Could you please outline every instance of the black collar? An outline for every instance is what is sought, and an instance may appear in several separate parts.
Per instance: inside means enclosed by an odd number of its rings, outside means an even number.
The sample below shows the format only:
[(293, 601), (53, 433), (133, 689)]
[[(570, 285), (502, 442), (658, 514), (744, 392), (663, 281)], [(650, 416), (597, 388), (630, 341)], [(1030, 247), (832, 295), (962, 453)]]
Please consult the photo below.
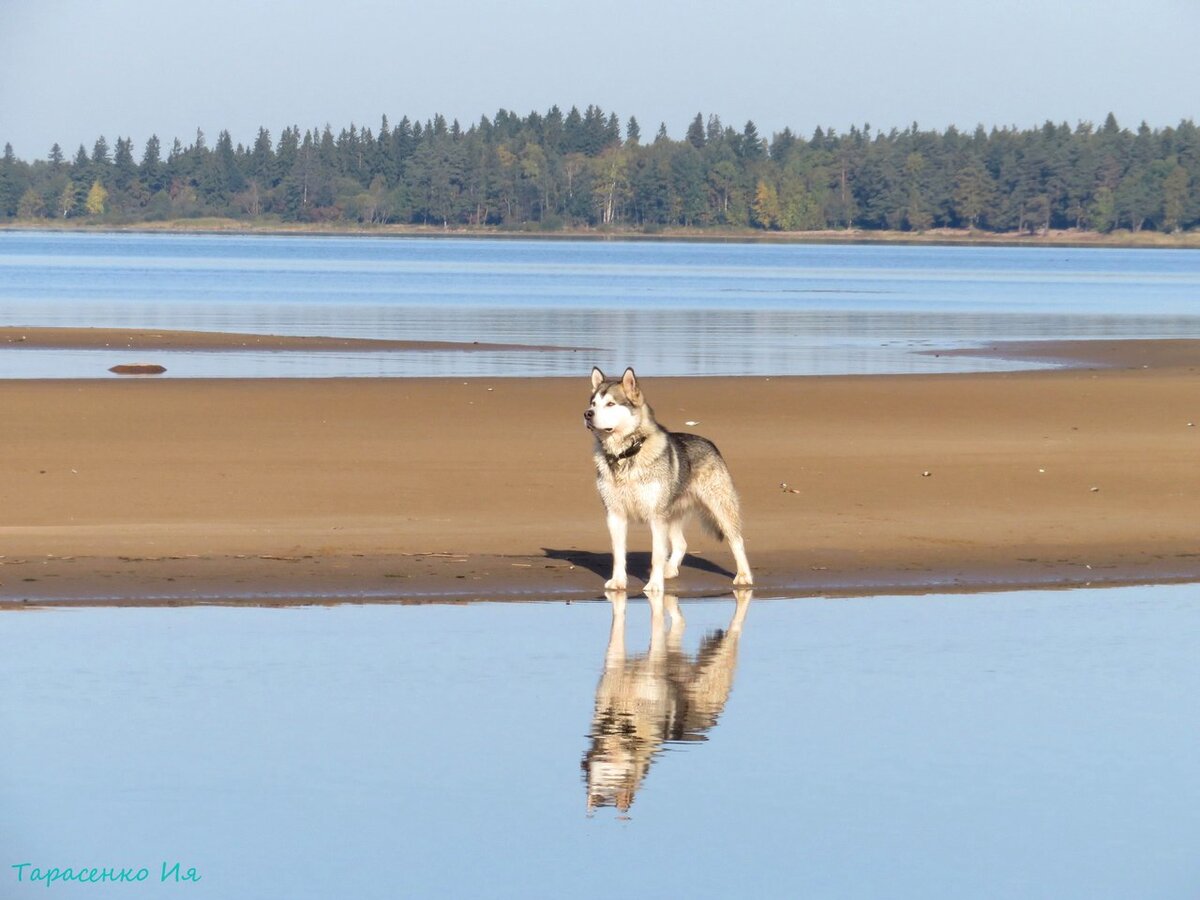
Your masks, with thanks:
[(605, 452), (604, 456), (610, 468), (615, 468), (618, 462), (622, 460), (631, 458), (639, 452), (645, 441), (645, 437), (631, 444), (631, 445), (624, 450), (616, 454)]

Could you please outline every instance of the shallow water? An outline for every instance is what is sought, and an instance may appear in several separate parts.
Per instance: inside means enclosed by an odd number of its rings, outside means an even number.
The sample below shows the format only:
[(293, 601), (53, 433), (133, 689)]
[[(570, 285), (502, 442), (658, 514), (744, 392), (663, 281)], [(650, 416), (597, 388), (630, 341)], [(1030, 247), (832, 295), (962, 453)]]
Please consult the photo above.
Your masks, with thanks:
[[(597, 348), (581, 353), (195, 354), (154, 354), (176, 376), (575, 375), (594, 364), (615, 369), (629, 364), (659, 375), (873, 374), (1013, 368), (1011, 363), (913, 353), (1003, 340), (1200, 336), (1200, 253), (1189, 251), (993, 247), (713, 244), (703, 243), (39, 233), (0, 232), (0, 324), (149, 328), (546, 345)], [(108, 365), (130, 361), (129, 354), (0, 347), (0, 377), (105, 377)]]
[[(0, 897), (48, 896), (44, 884), (17, 883), (13, 865), (148, 868), (148, 883), (136, 886), (53, 885), (54, 896), (235, 897), (276, 898), (727, 896), (862, 898), (1046, 897), (1067, 898), (1194, 897), (1200, 886), (1200, 759), (1197, 755), (1200, 615), (1196, 585), (1070, 591), (749, 602), (740, 637), (701, 638), (734, 622), (735, 601), (682, 601), (686, 629), (650, 642), (650, 610), (641, 597), (628, 602), (624, 652), (610, 641), (613, 614), (608, 602), (280, 608), (61, 609), (8, 612), (0, 630), (0, 848)], [(197, 884), (159, 884), (162, 862), (197, 868)], [(587, 774), (596, 808), (589, 816)]]

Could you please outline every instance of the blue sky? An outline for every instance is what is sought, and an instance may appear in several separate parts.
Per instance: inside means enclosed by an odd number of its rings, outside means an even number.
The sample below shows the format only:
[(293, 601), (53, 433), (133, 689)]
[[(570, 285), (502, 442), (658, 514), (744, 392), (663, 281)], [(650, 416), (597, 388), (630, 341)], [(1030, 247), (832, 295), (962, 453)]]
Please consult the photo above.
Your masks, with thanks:
[(1156, 128), (1200, 116), (1200, 0), (976, 0), (885, 2), (878, 0), (736, 0), (612, 0), (584, 3), (559, 0), (340, 0), (336, 3), (235, 0), (0, 0), (0, 138), (25, 159), (44, 157), (55, 141), (70, 155), (82, 143), (90, 150), (97, 136), (134, 138), (136, 157), (152, 132), (168, 146), (175, 136), (189, 144), (200, 127), (212, 143), (222, 128), (245, 144), (265, 125), (276, 140), (284, 126), (377, 126), (381, 115), (425, 119), (438, 112), (467, 124), (502, 107), (519, 112), (594, 103), (626, 120), (632, 114), (650, 135), (662, 121), (677, 138), (698, 111), (739, 127), (752, 118), (764, 136), (788, 126), (807, 136), (817, 126), (927, 127), (1037, 126), (1046, 120), (1100, 122), (1110, 110), (1130, 128), (1144, 120)]

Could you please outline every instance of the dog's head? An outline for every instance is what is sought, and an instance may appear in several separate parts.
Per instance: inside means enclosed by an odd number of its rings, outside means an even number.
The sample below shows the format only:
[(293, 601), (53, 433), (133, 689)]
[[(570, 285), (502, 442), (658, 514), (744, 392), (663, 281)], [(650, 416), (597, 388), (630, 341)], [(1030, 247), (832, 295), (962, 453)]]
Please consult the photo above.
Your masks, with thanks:
[(634, 370), (628, 367), (620, 378), (609, 378), (598, 368), (593, 368), (591, 375), (592, 394), (589, 405), (584, 413), (585, 426), (601, 439), (611, 436), (619, 438), (626, 437), (637, 429), (641, 421), (644, 402)]

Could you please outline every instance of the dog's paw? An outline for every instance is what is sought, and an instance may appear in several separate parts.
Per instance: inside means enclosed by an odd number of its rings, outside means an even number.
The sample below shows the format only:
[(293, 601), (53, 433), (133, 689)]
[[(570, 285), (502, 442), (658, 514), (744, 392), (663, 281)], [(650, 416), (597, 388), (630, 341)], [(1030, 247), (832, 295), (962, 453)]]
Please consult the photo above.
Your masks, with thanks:
[(604, 586), (606, 590), (615, 591), (625, 591), (627, 586), (626, 580), (623, 576), (619, 578), (614, 576), (614, 577), (606, 581)]
[(664, 593), (665, 588), (663, 580), (661, 577), (656, 578), (652, 577), (647, 583), (644, 588), (644, 592), (648, 595), (652, 594), (659, 595)]
[(680, 572), (680, 567), (677, 565), (668, 565), (665, 570), (664, 574), (664, 578), (671, 579), (678, 577)]
[(733, 584), (737, 586), (744, 586), (753, 585), (753, 577), (749, 571), (738, 572), (733, 581)]

